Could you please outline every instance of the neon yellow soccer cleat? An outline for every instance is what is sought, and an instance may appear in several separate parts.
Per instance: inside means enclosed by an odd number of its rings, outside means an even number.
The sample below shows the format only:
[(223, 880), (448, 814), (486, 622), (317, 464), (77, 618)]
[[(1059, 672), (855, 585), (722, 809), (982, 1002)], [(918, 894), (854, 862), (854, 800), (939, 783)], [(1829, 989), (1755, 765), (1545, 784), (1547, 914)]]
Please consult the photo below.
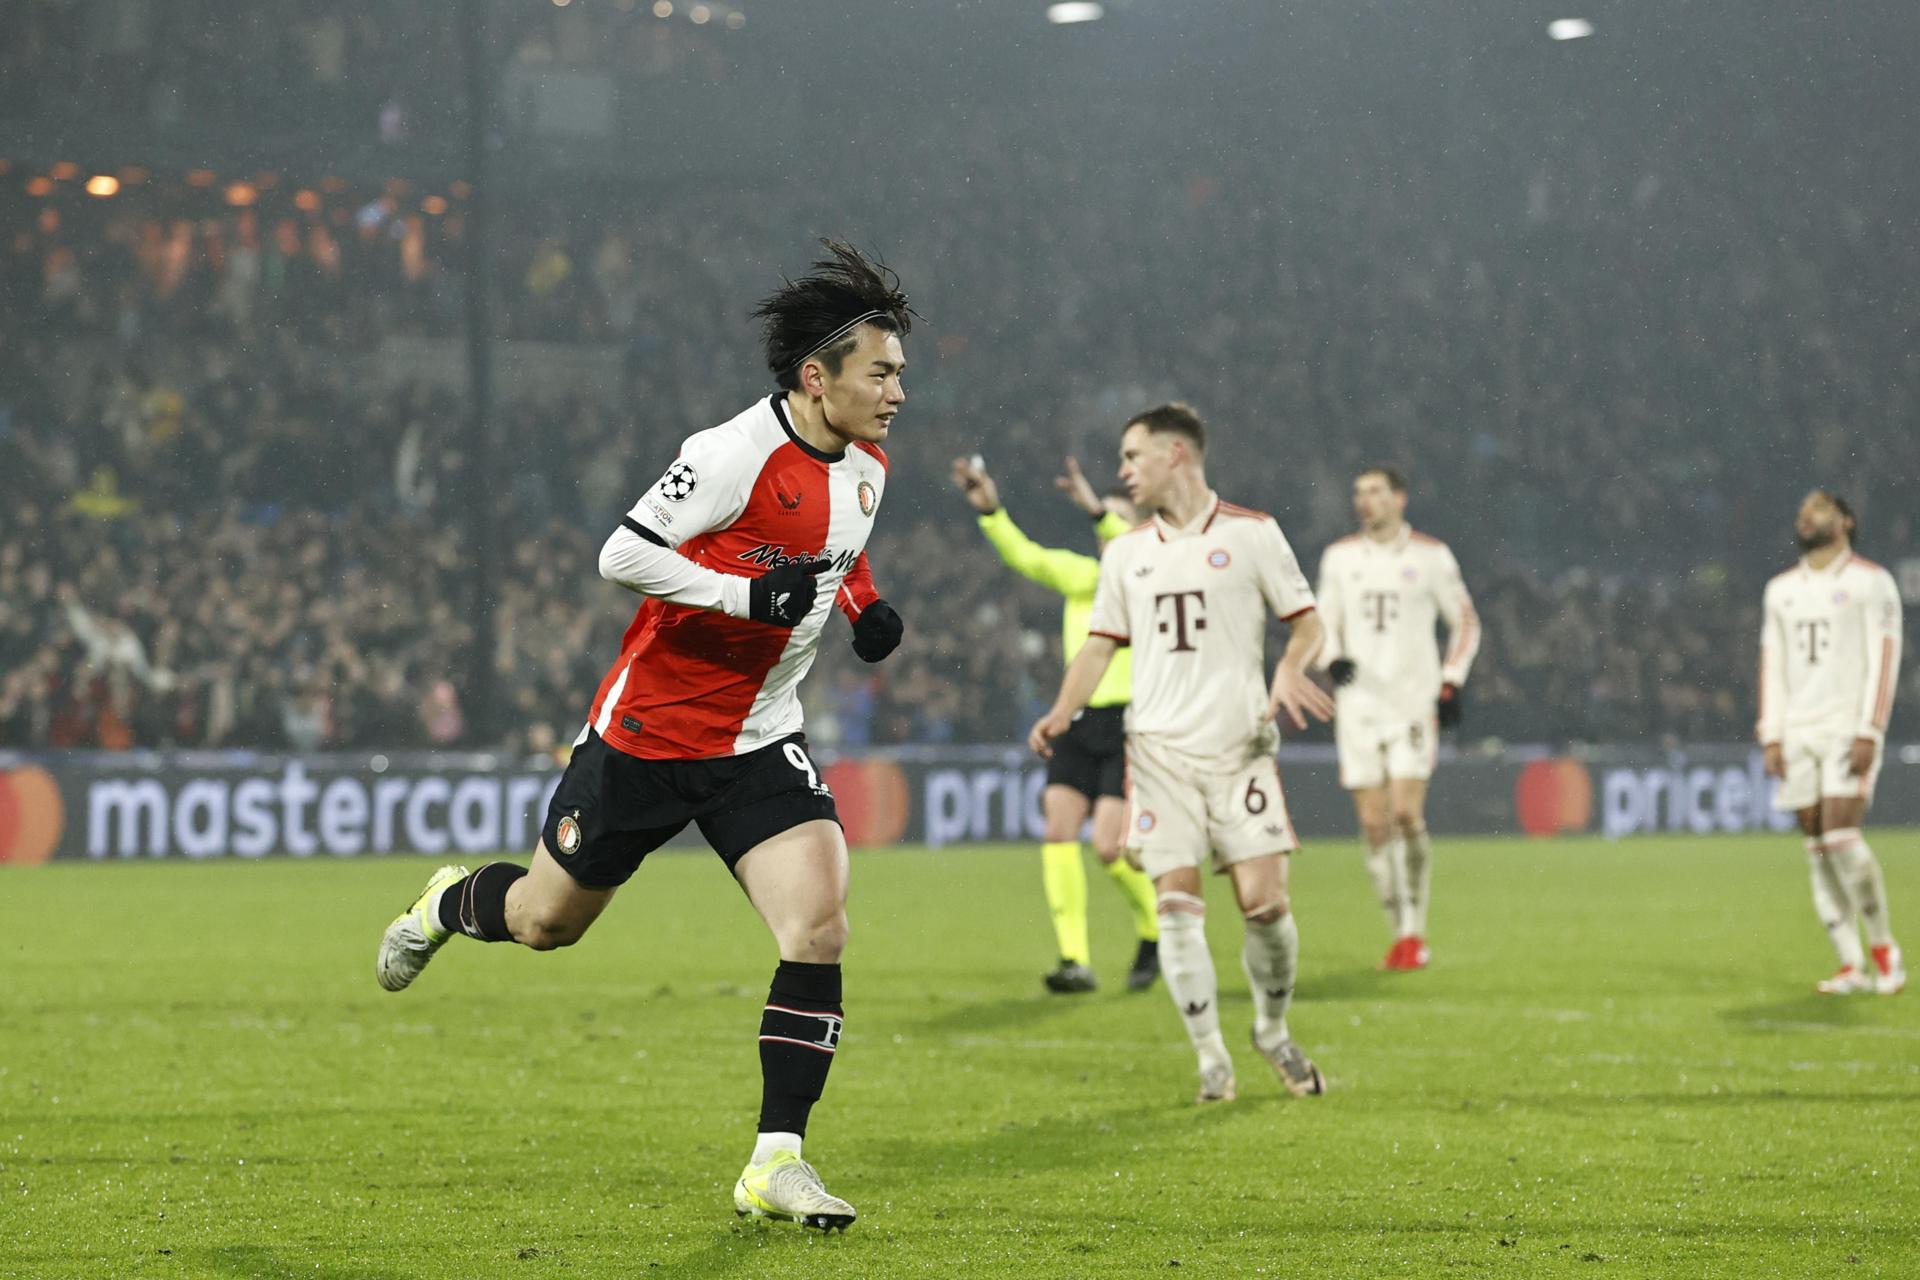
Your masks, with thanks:
[(760, 1165), (747, 1165), (733, 1190), (736, 1214), (794, 1222), (823, 1231), (844, 1230), (857, 1218), (852, 1205), (827, 1192), (817, 1172), (795, 1152), (782, 1150)]
[(439, 868), (410, 907), (390, 924), (382, 938), (376, 964), (376, 977), (381, 987), (388, 991), (399, 992), (412, 983), (451, 933), (443, 928), (432, 909), (437, 893), (447, 885), (470, 874), (465, 866), (447, 865)]

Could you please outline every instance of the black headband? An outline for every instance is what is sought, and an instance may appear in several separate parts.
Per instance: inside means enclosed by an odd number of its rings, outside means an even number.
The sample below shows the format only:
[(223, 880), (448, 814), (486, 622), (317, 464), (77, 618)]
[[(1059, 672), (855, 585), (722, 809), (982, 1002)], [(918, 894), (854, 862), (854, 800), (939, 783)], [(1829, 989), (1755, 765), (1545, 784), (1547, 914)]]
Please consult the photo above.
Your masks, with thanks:
[(809, 359), (832, 344), (862, 323), (885, 316), (887, 312), (877, 309), (865, 312), (848, 321), (819, 342), (789, 366), (788, 371), (796, 370)]

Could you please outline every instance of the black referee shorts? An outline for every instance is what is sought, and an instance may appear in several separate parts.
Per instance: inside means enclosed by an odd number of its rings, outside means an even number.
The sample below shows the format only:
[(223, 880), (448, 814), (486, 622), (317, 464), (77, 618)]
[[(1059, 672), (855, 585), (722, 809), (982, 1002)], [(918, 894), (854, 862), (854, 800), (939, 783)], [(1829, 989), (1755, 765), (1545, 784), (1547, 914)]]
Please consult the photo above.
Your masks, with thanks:
[(1054, 751), (1047, 768), (1047, 784), (1065, 786), (1080, 793), (1091, 803), (1102, 797), (1125, 797), (1125, 704), (1085, 709), (1053, 744)]
[(577, 747), (550, 804), (541, 833), (546, 848), (577, 883), (590, 888), (612, 888), (629, 880), (644, 858), (693, 823), (731, 870), (743, 855), (762, 842), (806, 822), (821, 819), (838, 821), (834, 798), (807, 754), (805, 736), (800, 732), (739, 756), (700, 760), (647, 760), (611, 748), (590, 730), (586, 741)]

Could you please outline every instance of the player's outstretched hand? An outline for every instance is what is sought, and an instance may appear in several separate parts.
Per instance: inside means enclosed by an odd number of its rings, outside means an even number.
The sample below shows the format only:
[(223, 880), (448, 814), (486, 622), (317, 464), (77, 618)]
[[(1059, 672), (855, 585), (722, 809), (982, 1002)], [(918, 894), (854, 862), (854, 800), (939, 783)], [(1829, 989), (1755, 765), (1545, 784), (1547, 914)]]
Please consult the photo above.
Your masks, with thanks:
[(1028, 744), (1031, 750), (1043, 759), (1051, 759), (1053, 754), (1052, 740), (1064, 734), (1070, 727), (1073, 721), (1072, 714), (1053, 709), (1039, 719), (1030, 730)]
[(867, 606), (859, 615), (853, 624), (853, 637), (852, 646), (857, 656), (867, 663), (877, 663), (891, 654), (901, 642), (904, 632), (904, 623), (897, 611), (884, 600), (876, 600)]
[(1463, 699), (1463, 690), (1458, 686), (1451, 683), (1443, 684), (1437, 706), (1436, 715), (1439, 726), (1444, 729), (1457, 729), (1462, 722), (1464, 710)]
[(783, 628), (792, 628), (808, 616), (816, 601), (819, 575), (831, 566), (832, 560), (823, 558), (811, 561), (794, 561), (776, 567), (752, 582), (749, 587), (749, 615), (752, 620)]
[(998, 510), (1000, 505), (996, 484), (977, 458), (954, 458), (951, 473), (955, 485), (962, 491), (970, 505), (982, 515), (989, 515)]
[(1308, 714), (1321, 721), (1331, 721), (1336, 709), (1333, 697), (1303, 673), (1290, 670), (1283, 666), (1275, 673), (1266, 719), (1275, 720), (1283, 709), (1295, 729), (1306, 729)]
[(1064, 459), (1065, 473), (1055, 478), (1055, 487), (1066, 495), (1074, 504), (1091, 517), (1097, 519), (1105, 513), (1105, 509), (1093, 487), (1082, 472), (1075, 458), (1069, 456)]

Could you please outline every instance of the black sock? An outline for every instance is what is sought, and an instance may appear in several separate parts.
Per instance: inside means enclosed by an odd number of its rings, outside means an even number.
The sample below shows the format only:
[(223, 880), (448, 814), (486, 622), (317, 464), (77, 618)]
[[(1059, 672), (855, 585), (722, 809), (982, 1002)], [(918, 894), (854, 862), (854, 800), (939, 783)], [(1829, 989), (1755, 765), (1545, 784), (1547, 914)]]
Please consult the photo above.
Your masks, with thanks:
[(449, 886), (439, 899), (438, 914), (442, 927), (481, 941), (494, 942), (513, 940), (505, 920), (506, 896), (512, 884), (527, 874), (526, 868), (511, 863), (496, 862), (484, 865), (466, 878)]
[(842, 1029), (841, 966), (782, 960), (776, 970), (760, 1027), (759, 1045), (763, 1076), (763, 1101), (758, 1131), (805, 1134), (810, 1108), (821, 1096)]

